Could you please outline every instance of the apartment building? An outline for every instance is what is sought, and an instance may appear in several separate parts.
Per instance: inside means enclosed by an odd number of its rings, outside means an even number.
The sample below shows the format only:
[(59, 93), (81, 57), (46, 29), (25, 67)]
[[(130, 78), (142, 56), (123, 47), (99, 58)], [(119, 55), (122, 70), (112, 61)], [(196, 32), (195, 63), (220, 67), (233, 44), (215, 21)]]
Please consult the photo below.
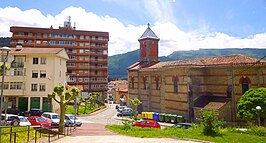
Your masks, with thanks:
[(54, 86), (57, 85), (65, 85), (67, 81), (66, 70), (66, 63), (69, 58), (66, 52), (63, 48), (27, 48), (13, 48), (8, 56), (7, 67), (9, 67), (6, 71), (4, 86), (4, 100), (8, 102), (8, 108), (12, 108), (17, 107), (26, 111), (32, 108), (38, 108), (44, 111), (55, 111), (59, 109), (59, 106), (54, 100), (48, 99), (48, 94), (51, 94)]
[(79, 85), (77, 86), (82, 89), (83, 95), (87, 95), (88, 92), (106, 92), (108, 83), (107, 76), (108, 78), (108, 49), (109, 33), (107, 32), (90, 31), (76, 30), (76, 27), (71, 27), (70, 17), (68, 21), (64, 22), (64, 26), (58, 28), (60, 29), (55, 29), (51, 26), (50, 28), (45, 28), (23, 27), (13, 26), (9, 29), (12, 33), (12, 37), (11, 48), (15, 48), (18, 43), (24, 47), (35, 48), (65, 48), (65, 49), (70, 59), (67, 62), (67, 73), (69, 76), (68, 85), (73, 86)]

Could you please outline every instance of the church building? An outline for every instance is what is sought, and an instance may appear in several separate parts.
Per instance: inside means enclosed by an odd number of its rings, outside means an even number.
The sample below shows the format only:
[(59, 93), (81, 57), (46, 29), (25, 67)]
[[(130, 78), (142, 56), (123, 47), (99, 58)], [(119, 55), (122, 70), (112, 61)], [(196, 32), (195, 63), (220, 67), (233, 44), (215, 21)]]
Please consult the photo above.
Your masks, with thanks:
[(187, 122), (197, 122), (200, 111), (204, 109), (212, 109), (218, 111), (221, 117), (228, 122), (232, 122), (241, 121), (236, 117), (237, 109), (237, 103), (244, 92), (250, 88), (266, 86), (266, 61), (238, 54), (234, 55), (199, 58), (164, 62), (160, 62), (158, 55), (159, 43), (160, 40), (148, 25), (148, 27), (141, 37), (138, 39), (140, 46), (140, 57), (139, 61), (128, 67), (128, 98), (132, 98), (136, 97), (142, 101), (141, 110), (162, 113), (169, 113), (184, 116)]

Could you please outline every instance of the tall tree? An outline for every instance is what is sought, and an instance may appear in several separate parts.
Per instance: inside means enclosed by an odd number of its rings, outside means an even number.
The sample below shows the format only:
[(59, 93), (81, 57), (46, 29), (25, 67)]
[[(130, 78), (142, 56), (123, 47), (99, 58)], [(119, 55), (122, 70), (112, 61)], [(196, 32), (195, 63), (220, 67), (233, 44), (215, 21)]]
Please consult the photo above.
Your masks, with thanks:
[(73, 87), (68, 90), (65, 90), (65, 87), (62, 85), (58, 85), (60, 86), (54, 86), (54, 88), (51, 95), (50, 93), (48, 96), (49, 98), (53, 98), (60, 106), (60, 115), (59, 128), (59, 132), (63, 132), (64, 130), (64, 126), (65, 112), (67, 104), (77, 96), (78, 96), (80, 92), (77, 88)]
[(137, 119), (137, 115), (138, 115), (137, 109), (138, 105), (140, 105), (142, 103), (139, 99), (135, 97), (136, 98), (130, 99), (129, 97), (129, 100), (131, 107), (133, 111), (133, 115), (135, 119)]
[[(251, 88), (242, 95), (238, 103), (238, 111), (237, 116), (241, 118), (248, 119), (252, 119), (254, 120), (258, 118), (258, 116), (265, 118), (266, 116), (266, 89), (265, 87), (262, 87), (258, 88)], [(256, 106), (260, 106), (261, 108), (261, 110), (259, 114), (257, 110), (256, 112)]]

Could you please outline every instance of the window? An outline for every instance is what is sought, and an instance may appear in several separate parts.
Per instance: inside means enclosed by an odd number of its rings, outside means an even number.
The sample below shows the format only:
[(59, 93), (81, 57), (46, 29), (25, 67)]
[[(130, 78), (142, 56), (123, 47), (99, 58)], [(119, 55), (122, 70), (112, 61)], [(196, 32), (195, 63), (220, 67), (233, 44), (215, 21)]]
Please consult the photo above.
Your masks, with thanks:
[(80, 42), (80, 47), (83, 47), (84, 45), (84, 43), (82, 42)]
[(79, 82), (83, 82), (83, 78), (79, 78)]
[(90, 39), (90, 36), (86, 36), (86, 40)]
[(80, 48), (79, 53), (84, 53), (84, 51), (85, 50), (81, 49)]
[(90, 46), (90, 43), (88, 42), (85, 43), (86, 46)]
[(45, 83), (40, 83), (39, 86), (39, 91), (45, 91), (46, 90), (46, 86)]
[(174, 93), (178, 93), (178, 78), (176, 77), (174, 77)]
[(159, 77), (155, 77), (156, 86), (156, 90), (159, 90)]
[(143, 88), (146, 89), (146, 77), (143, 77)]
[(40, 73), (40, 78), (46, 78), (46, 71), (45, 70), (41, 70)]
[(10, 85), (10, 89), (13, 90), (17, 90), (22, 89), (22, 87), (23, 83), (21, 82), (11, 82)]
[(83, 34), (81, 37), (80, 35), (80, 39), (84, 39), (84, 38)]
[(134, 78), (131, 78), (131, 88), (134, 89)]
[(38, 89), (38, 84), (31, 84), (31, 91), (37, 91), (38, 90), (37, 87)]
[(41, 58), (41, 64), (46, 64), (46, 58)]
[(41, 41), (37, 40), (36, 43), (38, 45), (42, 44), (41, 43)]
[(13, 69), (12, 67), (11, 71), (11, 75), (14, 76), (23, 76), (24, 74), (24, 69), (22, 68), (15, 68)]
[(47, 38), (48, 37), (46, 33), (44, 33), (43, 36), (43, 38)]
[(37, 33), (36, 36), (37, 38), (41, 38), (41, 33)]
[(37, 70), (33, 70), (32, 73), (32, 78), (38, 78), (38, 71)]
[(69, 56), (70, 60), (76, 60), (76, 56)]
[(35, 57), (33, 59), (33, 64), (38, 64), (38, 59), (39, 58)]
[(242, 81), (242, 94), (246, 93), (245, 92), (249, 90), (249, 82), (247, 78), (244, 78)]
[(10, 83), (6, 82), (4, 84), (4, 89), (9, 89), (9, 84)]
[(88, 82), (90, 80), (88, 78), (84, 78), (84, 82)]

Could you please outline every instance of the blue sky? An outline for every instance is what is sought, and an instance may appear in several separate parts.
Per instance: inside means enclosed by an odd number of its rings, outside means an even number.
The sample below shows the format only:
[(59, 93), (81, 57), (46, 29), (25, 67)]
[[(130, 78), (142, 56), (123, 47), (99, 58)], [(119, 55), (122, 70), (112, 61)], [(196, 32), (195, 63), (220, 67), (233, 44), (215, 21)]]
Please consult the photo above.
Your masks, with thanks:
[(110, 33), (109, 51), (109, 55), (118, 54), (137, 49), (138, 45), (137, 39), (141, 36), (147, 26), (147, 23), (150, 23), (152, 29), (157, 35), (161, 39), (160, 44), (160, 55), (167, 55), (176, 50), (193, 50), (201, 48), (243, 48), (247, 47), (254, 48), (266, 48), (266, 0), (22, 0), (1, 0), (0, 5), (0, 26), (3, 27), (0, 31), (0, 36), (10, 36), (9, 27), (13, 25), (45, 27), (52, 25), (55, 27), (61, 25), (69, 14), (75, 23), (76, 21), (77, 29), (84, 30), (93, 30), (106, 31)]

